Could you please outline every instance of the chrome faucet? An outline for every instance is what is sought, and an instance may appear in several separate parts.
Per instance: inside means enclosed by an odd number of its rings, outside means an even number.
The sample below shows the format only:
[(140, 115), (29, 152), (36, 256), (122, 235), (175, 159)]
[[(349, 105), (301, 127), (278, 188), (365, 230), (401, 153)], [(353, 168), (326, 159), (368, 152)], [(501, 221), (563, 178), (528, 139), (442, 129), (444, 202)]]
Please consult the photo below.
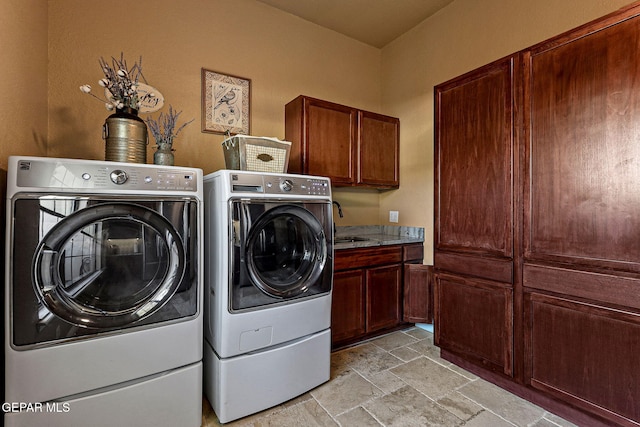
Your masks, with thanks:
[(343, 218), (343, 212), (341, 206), (338, 202), (334, 200), (332, 203), (337, 206), (338, 210), (339, 217), (342, 218)]
[[(343, 218), (343, 212), (340, 203), (334, 200), (332, 203), (337, 206), (338, 210), (339, 217), (342, 218)], [(337, 231), (335, 220), (333, 223), (333, 227), (334, 235), (334, 237)]]

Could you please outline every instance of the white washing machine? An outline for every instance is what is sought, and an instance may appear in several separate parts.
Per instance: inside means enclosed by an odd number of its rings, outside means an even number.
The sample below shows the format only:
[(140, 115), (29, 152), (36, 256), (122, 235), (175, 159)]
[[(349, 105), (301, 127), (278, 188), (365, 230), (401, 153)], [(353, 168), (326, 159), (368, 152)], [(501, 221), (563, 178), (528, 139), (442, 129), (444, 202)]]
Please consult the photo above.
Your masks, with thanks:
[(205, 343), (204, 347), (205, 393), (220, 421), (225, 423), (274, 406), (299, 395), (327, 381), (330, 374), (330, 330), (333, 263), (333, 223), (330, 180), (322, 177), (227, 170), (222, 170), (204, 177), (205, 221)]
[(14, 156), (9, 158), (7, 181), (7, 227), (5, 285), (5, 387), (4, 422), (6, 426), (112, 426), (117, 425), (200, 426), (202, 414), (202, 230), (202, 171), (198, 169), (111, 162)]

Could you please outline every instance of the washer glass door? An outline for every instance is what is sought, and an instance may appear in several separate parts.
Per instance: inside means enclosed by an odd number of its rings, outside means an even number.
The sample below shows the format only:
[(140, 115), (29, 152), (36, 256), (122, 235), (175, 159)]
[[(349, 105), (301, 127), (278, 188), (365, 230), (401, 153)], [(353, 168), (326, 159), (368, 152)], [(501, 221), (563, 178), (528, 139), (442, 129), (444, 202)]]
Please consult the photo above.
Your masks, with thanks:
[(240, 262), (236, 263), (240, 270), (236, 273), (239, 280), (232, 292), (232, 309), (241, 309), (329, 292), (331, 287), (332, 262), (330, 241), (331, 229), (326, 215), (328, 207), (327, 203), (300, 203), (274, 204), (244, 201), (236, 201), (234, 210), (239, 222), (238, 251)]

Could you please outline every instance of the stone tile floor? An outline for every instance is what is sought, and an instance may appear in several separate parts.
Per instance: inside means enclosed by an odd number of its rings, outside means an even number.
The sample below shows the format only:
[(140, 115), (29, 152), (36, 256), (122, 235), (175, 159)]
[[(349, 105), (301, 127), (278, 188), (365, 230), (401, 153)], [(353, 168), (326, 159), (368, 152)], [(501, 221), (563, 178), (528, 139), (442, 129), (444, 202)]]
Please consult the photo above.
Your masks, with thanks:
[[(257, 427), (340, 426), (348, 427), (389, 426), (439, 426), (494, 427), (523, 426), (534, 427), (573, 426), (575, 425), (486, 381), (440, 358), (431, 333), (419, 328), (412, 327), (402, 331), (398, 331), (334, 353), (331, 358), (331, 377), (329, 381), (294, 399), (262, 412), (225, 424), (234, 427), (253, 426)], [(203, 401), (203, 427), (221, 426), (205, 397)]]

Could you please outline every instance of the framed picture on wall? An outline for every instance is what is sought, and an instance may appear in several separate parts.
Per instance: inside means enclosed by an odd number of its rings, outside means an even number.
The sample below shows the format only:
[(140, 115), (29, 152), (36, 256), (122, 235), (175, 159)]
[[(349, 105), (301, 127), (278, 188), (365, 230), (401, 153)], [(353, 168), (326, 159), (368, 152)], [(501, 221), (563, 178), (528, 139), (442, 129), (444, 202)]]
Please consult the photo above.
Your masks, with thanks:
[(202, 68), (202, 131), (215, 133), (250, 134), (250, 92), (251, 80)]

